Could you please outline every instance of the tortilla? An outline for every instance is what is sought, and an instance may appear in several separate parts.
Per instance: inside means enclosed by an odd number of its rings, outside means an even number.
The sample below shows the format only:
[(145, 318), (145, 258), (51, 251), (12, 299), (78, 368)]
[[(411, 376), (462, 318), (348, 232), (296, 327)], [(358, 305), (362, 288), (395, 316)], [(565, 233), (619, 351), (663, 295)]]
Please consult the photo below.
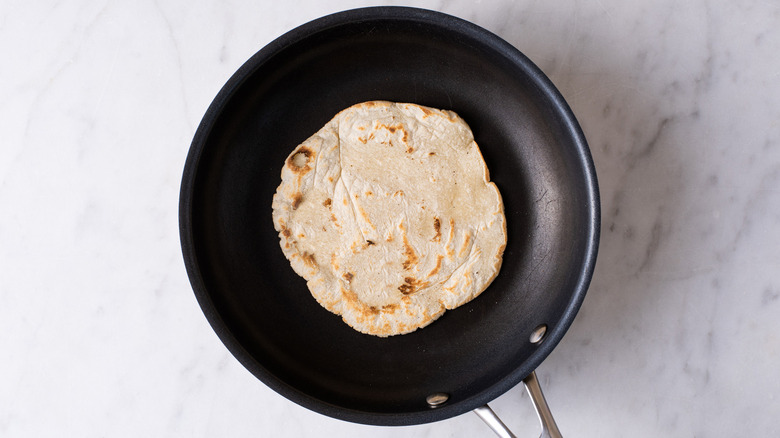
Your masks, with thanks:
[(453, 309), (472, 300), (485, 290), (499, 272), (507, 239), (506, 224), (501, 196), (495, 184), (490, 181), (487, 167), (468, 125), (455, 113), (412, 104), (371, 101), (352, 106), (340, 112), (321, 129), (293, 150), (286, 160), (272, 205), (274, 226), (279, 233), (281, 248), (295, 272), (304, 278), (313, 297), (326, 309), (341, 316), (346, 323), (360, 332), (383, 337), (411, 332), (436, 320), (448, 309)]

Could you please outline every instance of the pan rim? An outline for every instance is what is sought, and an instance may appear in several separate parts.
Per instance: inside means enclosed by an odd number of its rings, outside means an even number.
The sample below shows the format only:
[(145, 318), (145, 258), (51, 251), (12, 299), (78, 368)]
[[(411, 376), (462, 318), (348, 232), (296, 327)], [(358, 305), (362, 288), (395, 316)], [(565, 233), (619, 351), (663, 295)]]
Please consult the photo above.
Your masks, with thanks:
[[(594, 271), (600, 234), (600, 203), (595, 168), (584, 134), (571, 109), (549, 78), (519, 50), (493, 33), (475, 24), (451, 15), (426, 9), (396, 6), (381, 6), (346, 10), (319, 18), (292, 29), (262, 48), (245, 62), (228, 80), (209, 106), (195, 133), (184, 167), (180, 194), (179, 217), (180, 238), (187, 274), (201, 309), (218, 337), (238, 361), (266, 385), (284, 397), (308, 409), (334, 418), (357, 423), (388, 426), (420, 424), (451, 418), (488, 403), (517, 385), (549, 355), (569, 329), (585, 297)], [(213, 126), (234, 94), (254, 71), (291, 45), (333, 27), (357, 23), (367, 20), (401, 20), (434, 25), (479, 41), (525, 72), (527, 76), (548, 100), (565, 124), (582, 166), (590, 216), (585, 254), (576, 286), (559, 322), (546, 333), (545, 339), (528, 359), (511, 373), (489, 388), (469, 398), (434, 409), (402, 413), (382, 413), (357, 410), (334, 405), (305, 393), (283, 381), (255, 361), (233, 334), (216, 309), (202, 276), (195, 249), (192, 207), (195, 190), (194, 183), (203, 151), (207, 144)]]

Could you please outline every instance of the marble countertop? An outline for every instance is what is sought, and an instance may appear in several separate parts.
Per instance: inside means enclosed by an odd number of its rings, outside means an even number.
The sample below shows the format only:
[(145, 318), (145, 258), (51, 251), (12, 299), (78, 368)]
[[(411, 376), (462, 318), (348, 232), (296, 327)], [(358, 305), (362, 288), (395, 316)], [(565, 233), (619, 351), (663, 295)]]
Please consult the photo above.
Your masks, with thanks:
[[(194, 131), (211, 100), (231, 74), (256, 51), (291, 28), (337, 10), (388, 3), (345, 0), (265, 2), (104, 1), (30, 2), (12, 0), (0, 3), (0, 319), (0, 436), (128, 437), (132, 436), (233, 437), (468, 437), (493, 435), (476, 415), (469, 413), (440, 423), (406, 427), (377, 427), (353, 424), (316, 414), (288, 401), (259, 382), (232, 357), (208, 325), (192, 293), (183, 264), (178, 237), (178, 196), (182, 168)], [(771, 1), (705, 2), (599, 0), (591, 2), (495, 1), (404, 2), (445, 12), (484, 26), (516, 46), (546, 72), (573, 108), (590, 143), (601, 187), (602, 231), (599, 256), (590, 291), (570, 331), (537, 371), (561, 431), (569, 437), (653, 437), (780, 436), (780, 142), (780, 3)], [(527, 397), (519, 386), (491, 403), (518, 436), (538, 436), (539, 427)]]

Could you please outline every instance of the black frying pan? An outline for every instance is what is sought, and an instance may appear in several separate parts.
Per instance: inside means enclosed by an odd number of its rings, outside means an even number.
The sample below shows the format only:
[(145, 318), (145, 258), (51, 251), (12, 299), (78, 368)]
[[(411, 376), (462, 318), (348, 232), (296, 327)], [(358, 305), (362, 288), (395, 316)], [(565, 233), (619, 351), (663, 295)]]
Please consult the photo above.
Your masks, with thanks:
[[(380, 425), (406, 425), (441, 420), (480, 407), (516, 385), (532, 373), (562, 338), (580, 307), (591, 278), (597, 250), (600, 214), (596, 177), (586, 141), (570, 109), (545, 75), (516, 49), (488, 31), (452, 16), (420, 9), (383, 7), (353, 10), (327, 16), (294, 29), (259, 51), (234, 74), (212, 103), (197, 130), (184, 168), (180, 204), (180, 232), (186, 267), (197, 298), (212, 327), (234, 356), (261, 381), (292, 401), (320, 413), (348, 421)], [(286, 155), (341, 110), (357, 102), (382, 99), (454, 110), (469, 123), (504, 201), (508, 227), (508, 241), (500, 274), (484, 293), (472, 302), (448, 312), (430, 326), (407, 335), (380, 338), (359, 333), (317, 304), (281, 252), (271, 217), (271, 202)], [(542, 342), (531, 342), (533, 332), (542, 325), (547, 329)], [(436, 400), (428, 397), (439, 392), (447, 395)], [(447, 400), (434, 409), (428, 402)]]

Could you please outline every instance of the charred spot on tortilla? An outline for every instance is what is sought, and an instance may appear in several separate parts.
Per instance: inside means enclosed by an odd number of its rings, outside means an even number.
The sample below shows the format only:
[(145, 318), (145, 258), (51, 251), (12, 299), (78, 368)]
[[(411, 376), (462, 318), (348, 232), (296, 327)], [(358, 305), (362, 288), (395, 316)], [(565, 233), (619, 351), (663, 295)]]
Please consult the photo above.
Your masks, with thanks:
[(433, 228), (434, 226), (435, 233), (434, 237), (431, 239), (434, 241), (440, 241), (441, 237), (441, 222), (439, 218), (438, 217), (434, 217)]
[(448, 309), (453, 309), (477, 297), (488, 287), (499, 271), (507, 238), (503, 203), (497, 186), (489, 180), (489, 173), (470, 128), (456, 113), (412, 104), (372, 101), (352, 106), (338, 113), (321, 129), (291, 151), (282, 167), (281, 182), (273, 198), (272, 214), (282, 250), (295, 272), (305, 279), (312, 295), (324, 308), (341, 316), (344, 322), (360, 332), (383, 337), (408, 333), (432, 323)]
[(287, 165), (294, 171), (301, 171), (308, 167), (308, 160), (312, 157), (313, 153), (308, 147), (302, 146), (293, 154), (287, 159)]
[(293, 195), (291, 205), (292, 209), (295, 210), (298, 208), (303, 199), (303, 197), (302, 193), (298, 192)]

